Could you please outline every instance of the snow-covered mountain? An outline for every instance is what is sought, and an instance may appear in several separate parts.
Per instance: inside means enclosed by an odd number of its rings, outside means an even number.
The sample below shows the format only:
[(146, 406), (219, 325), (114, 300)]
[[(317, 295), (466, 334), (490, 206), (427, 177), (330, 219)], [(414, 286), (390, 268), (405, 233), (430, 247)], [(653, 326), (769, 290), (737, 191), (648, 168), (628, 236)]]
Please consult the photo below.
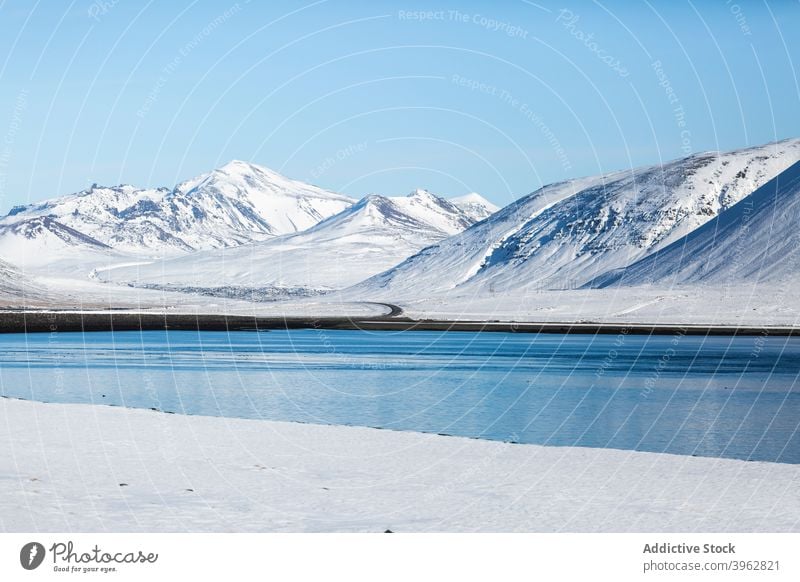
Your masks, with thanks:
[(0, 224), (9, 225), (33, 219), (48, 218), (109, 246), (118, 245), (123, 248), (133, 250), (155, 250), (161, 246), (167, 249), (175, 247), (190, 251), (188, 246), (162, 228), (163, 220), (150, 221), (142, 216), (145, 208), (155, 211), (162, 206), (170, 190), (165, 188), (155, 189), (140, 189), (127, 185), (108, 187), (94, 185), (78, 193), (31, 204), (12, 208), (8, 215), (0, 220)]
[(42, 216), (12, 222), (0, 223), (0, 257), (11, 261), (20, 253), (26, 250), (26, 241), (37, 241), (36, 251), (45, 254), (49, 252), (71, 247), (86, 247), (98, 249), (109, 249), (109, 246), (53, 219), (46, 216)]
[(94, 186), (79, 193), (15, 208), (0, 223), (10, 224), (33, 218), (45, 217), (119, 251), (150, 254), (176, 254), (201, 249), (229, 247), (304, 230), (350, 206), (355, 200), (283, 176), (266, 168), (239, 161), (233, 161), (211, 172), (181, 183), (173, 188), (141, 189), (126, 185), (113, 187)]
[(500, 209), (499, 207), (487, 200), (477, 193), (471, 193), (464, 196), (449, 198), (449, 201), (463, 211), (475, 221), (477, 222), (489, 217)]
[(590, 284), (599, 287), (652, 284), (668, 287), (685, 284), (718, 286), (786, 282), (800, 280), (800, 161), (783, 172), (753, 193), (688, 235), (626, 268), (600, 276)]
[(19, 290), (19, 284), (22, 277), (17, 268), (7, 262), (0, 260), (0, 294), (4, 293), (15, 292)]
[(5, 261), (0, 260), (0, 307), (9, 306), (17, 307), (25, 305), (41, 303), (41, 301), (46, 300), (46, 294), (42, 286), (33, 281), (23, 273), (15, 266)]
[(367, 196), (350, 207), (303, 232), (237, 247), (201, 252), (149, 264), (104, 271), (98, 275), (106, 280), (139, 285), (154, 285), (175, 288), (212, 288), (224, 285), (251, 288), (270, 288), (327, 290), (346, 287), (395, 265), (414, 253), (472, 225), (476, 221), (455, 205), (424, 190), (417, 190), (405, 197)]
[(9, 222), (0, 223), (0, 259), (12, 264), (26, 275), (42, 277), (69, 277), (86, 278), (94, 269), (123, 262), (131, 262), (131, 256), (114, 250), (105, 244), (49, 217), (42, 216)]
[(50, 274), (74, 271), (76, 265), (79, 271), (88, 272), (90, 268), (80, 269), (81, 264), (101, 262), (115, 254), (109, 246), (53, 219), (45, 216), (0, 223), (0, 259), (12, 263), (26, 273)]
[(577, 288), (601, 274), (627, 265), (674, 242), (707, 222), (722, 211), (730, 207), (800, 159), (800, 140), (789, 140), (727, 153), (703, 153), (661, 165), (569, 181), (545, 187), (517, 201), (467, 230), (417, 254), (396, 267), (378, 275), (352, 289), (348, 293), (367, 296), (416, 297), (441, 292), (465, 294), (523, 292), (527, 290)]

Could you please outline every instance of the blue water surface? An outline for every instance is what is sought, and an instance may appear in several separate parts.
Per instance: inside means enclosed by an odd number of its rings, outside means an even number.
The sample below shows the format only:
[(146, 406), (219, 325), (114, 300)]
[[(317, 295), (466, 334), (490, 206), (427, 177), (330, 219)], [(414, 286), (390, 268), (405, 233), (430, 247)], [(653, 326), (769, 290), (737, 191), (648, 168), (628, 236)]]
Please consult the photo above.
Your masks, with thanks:
[(800, 338), (768, 337), (726, 337), (520, 334), (504, 333), (295, 330), (262, 332), (199, 332), (173, 331), (65, 333), (0, 335), (0, 394), (48, 402), (92, 403), (156, 409), (175, 413), (366, 426), (419, 431), (525, 443), (612, 448), (800, 464)]

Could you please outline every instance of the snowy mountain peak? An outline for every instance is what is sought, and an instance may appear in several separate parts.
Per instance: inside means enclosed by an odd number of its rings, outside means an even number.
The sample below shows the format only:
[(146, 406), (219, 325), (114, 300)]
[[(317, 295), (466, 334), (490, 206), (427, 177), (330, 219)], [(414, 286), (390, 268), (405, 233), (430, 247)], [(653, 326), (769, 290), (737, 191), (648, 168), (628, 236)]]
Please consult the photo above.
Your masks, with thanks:
[(454, 203), (475, 204), (481, 204), (487, 206), (491, 206), (499, 210), (499, 208), (490, 202), (478, 193), (476, 192), (472, 192), (465, 195), (455, 197), (451, 197), (449, 200)]
[(285, 176), (274, 170), (254, 163), (234, 159), (208, 173), (195, 178), (195, 180), (206, 179), (213, 175), (225, 179), (251, 181), (266, 180), (277, 183), (294, 183), (303, 184)]
[(497, 212), (500, 208), (487, 200), (478, 193), (473, 192), (462, 196), (450, 198), (449, 201), (472, 217), (476, 221), (482, 220)]
[(471, 225), (474, 221), (453, 204), (426, 191), (416, 195), (397, 197), (387, 197), (373, 194), (366, 196), (348, 208), (304, 231), (232, 248), (199, 252), (147, 265), (112, 270), (101, 275), (115, 281), (138, 284), (177, 285), (194, 288), (219, 286), (222, 280), (228, 285), (276, 289), (317, 290), (341, 289), (379, 272)]
[(447, 200), (438, 196), (425, 189), (417, 188), (412, 191), (404, 197), (399, 197), (394, 199), (400, 200), (404, 200), (412, 203), (433, 206), (439, 206)]
[(463, 230), (475, 222), (464, 212), (446, 200), (420, 189), (405, 197), (389, 197), (373, 194), (364, 197), (345, 211), (318, 224), (310, 231), (321, 231), (343, 223), (358, 224), (359, 231), (366, 228), (395, 229), (428, 241), (437, 240)]
[(242, 195), (263, 193), (272, 194), (305, 196), (311, 194), (316, 197), (320, 197), (353, 202), (350, 198), (287, 177), (269, 168), (255, 164), (238, 160), (233, 160), (216, 169), (181, 183), (176, 186), (175, 190), (185, 193), (198, 189), (202, 186), (206, 188), (216, 188), (222, 194), (238, 197)]
[(220, 168), (181, 183), (173, 188), (140, 189), (126, 185), (107, 187), (95, 185), (79, 193), (21, 207), (15, 207), (0, 223), (9, 223), (31, 218), (46, 216), (96, 241), (125, 252), (171, 254), (201, 249), (229, 247), (304, 230), (350, 206), (354, 199), (288, 178), (261, 166), (235, 160)]
[(230, 172), (245, 171), (251, 171), (254, 169), (263, 169), (259, 166), (250, 162), (245, 161), (236, 159), (233, 159), (227, 163), (217, 169), (220, 171)]

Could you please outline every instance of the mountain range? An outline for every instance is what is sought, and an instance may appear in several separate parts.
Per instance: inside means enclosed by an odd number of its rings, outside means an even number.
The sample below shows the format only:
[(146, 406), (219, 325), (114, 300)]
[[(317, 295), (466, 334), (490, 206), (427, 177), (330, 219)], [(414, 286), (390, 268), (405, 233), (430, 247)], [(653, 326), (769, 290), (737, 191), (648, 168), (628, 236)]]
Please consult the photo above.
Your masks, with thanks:
[(162, 261), (104, 271), (100, 275), (102, 279), (116, 282), (176, 288), (211, 288), (221, 283), (248, 288), (266, 287), (291, 289), (328, 290), (347, 287), (393, 266), (424, 248), (437, 243), (471, 226), (493, 205), (472, 194), (466, 209), (423, 190), (417, 190), (405, 197), (366, 196), (351, 206), (305, 231), (236, 247), (199, 252)]
[(34, 218), (48, 218), (55, 227), (67, 227), (109, 247), (124, 252), (140, 254), (174, 255), (204, 249), (229, 247), (304, 230), (352, 205), (354, 199), (285, 177), (266, 168), (240, 161), (233, 161), (220, 168), (169, 188), (141, 189), (126, 185), (107, 187), (95, 185), (79, 193), (15, 208), (0, 221), (0, 225), (7, 225)]
[(92, 187), (82, 192), (14, 208), (0, 220), (0, 259), (9, 264), (2, 274), (9, 290), (15, 280), (35, 276), (208, 294), (219, 288), (233, 288), (265, 298), (339, 291), (339, 298), (403, 300), (456, 297), (523, 296), (531, 291), (643, 286), (716, 285), (793, 280), (798, 271), (792, 250), (797, 244), (799, 139), (794, 139), (725, 153), (706, 152), (661, 164), (569, 180), (545, 186), (501, 209), (474, 193), (448, 200), (421, 189), (399, 198), (372, 194), (357, 200), (282, 176), (268, 169), (239, 160), (170, 188), (139, 189), (132, 186)]
[(422, 251), (396, 266), (357, 285), (351, 294), (375, 297), (423, 297), (441, 293), (466, 295), (523, 293), (541, 289), (574, 289), (582, 287), (603, 274), (629, 265), (674, 243), (732, 207), (800, 159), (800, 140), (788, 140), (763, 146), (726, 153), (704, 153), (663, 164), (548, 185), (518, 200), (467, 230)]
[(0, 259), (7, 259), (28, 273), (49, 278), (73, 278), (172, 288), (208, 288), (224, 286), (294, 288), (323, 291), (345, 287), (393, 266), (423, 248), (436, 243), (491, 215), (498, 208), (475, 193), (449, 201), (419, 189), (404, 197), (367, 196), (357, 200), (285, 177), (267, 168), (235, 160), (215, 170), (169, 188), (142, 189), (127, 185), (104, 187), (95, 185), (78, 193), (14, 208), (0, 220)]

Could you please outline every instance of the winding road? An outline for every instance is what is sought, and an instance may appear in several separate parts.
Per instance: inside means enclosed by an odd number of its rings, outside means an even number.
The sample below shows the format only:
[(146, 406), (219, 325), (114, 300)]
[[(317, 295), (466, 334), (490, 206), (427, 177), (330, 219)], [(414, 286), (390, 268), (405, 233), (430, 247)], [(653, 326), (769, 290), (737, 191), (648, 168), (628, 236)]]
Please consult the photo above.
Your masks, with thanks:
[(364, 303), (385, 307), (389, 309), (389, 313), (385, 314), (383, 317), (395, 318), (401, 316), (403, 313), (403, 309), (396, 304), (381, 302), (366, 302)]

